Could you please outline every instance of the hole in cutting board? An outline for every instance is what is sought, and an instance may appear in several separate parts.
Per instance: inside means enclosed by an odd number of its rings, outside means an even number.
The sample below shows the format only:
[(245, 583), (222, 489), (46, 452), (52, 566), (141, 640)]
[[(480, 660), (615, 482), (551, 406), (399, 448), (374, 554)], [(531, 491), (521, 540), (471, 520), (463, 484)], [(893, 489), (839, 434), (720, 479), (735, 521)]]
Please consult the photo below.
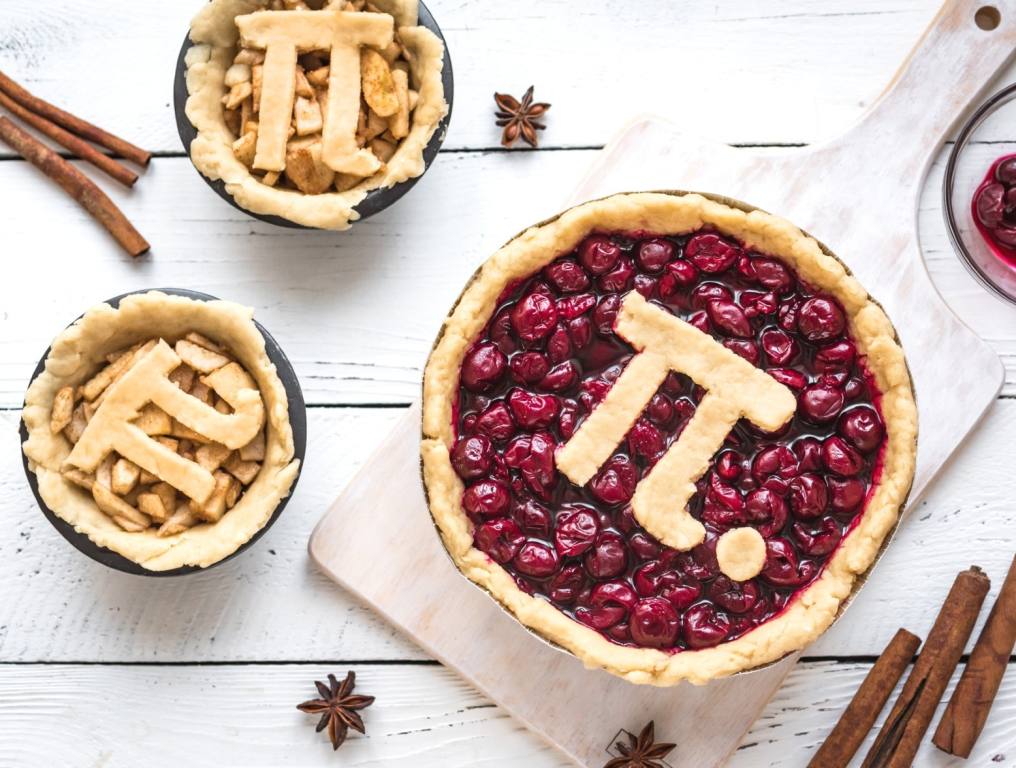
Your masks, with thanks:
[(983, 6), (976, 11), (974, 18), (976, 24), (981, 30), (990, 31), (996, 29), (999, 25), (1001, 21), (1001, 15), (999, 10), (993, 6)]

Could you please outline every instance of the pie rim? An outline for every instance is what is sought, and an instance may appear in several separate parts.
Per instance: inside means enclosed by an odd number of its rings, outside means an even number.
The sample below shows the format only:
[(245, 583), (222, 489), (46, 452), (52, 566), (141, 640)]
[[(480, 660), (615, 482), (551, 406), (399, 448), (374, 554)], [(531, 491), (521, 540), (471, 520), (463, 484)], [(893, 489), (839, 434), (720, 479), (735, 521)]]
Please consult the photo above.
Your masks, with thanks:
[[(286, 390), (265, 350), (265, 340), (253, 320), (253, 310), (228, 301), (194, 299), (153, 290), (120, 298), (117, 308), (105, 303), (94, 306), (54, 338), (43, 368), (27, 389), (22, 417), (28, 437), (22, 446), (30, 469), (36, 476), (39, 495), (52, 513), (97, 544), (151, 571), (165, 571), (189, 566), (208, 567), (233, 554), (263, 529), (280, 503), (286, 498), (299, 472)], [(53, 398), (63, 386), (85, 382), (105, 362), (104, 356), (145, 338), (182, 335), (193, 329), (224, 344), (256, 382), (265, 406), (266, 446), (262, 470), (231, 509), (215, 524), (202, 523), (176, 535), (159, 537), (153, 528), (142, 532), (126, 532), (96, 506), (94, 500), (62, 475), (60, 469), (71, 448), (66, 439), (49, 431), (49, 419)]]
[[(448, 111), (442, 79), (445, 48), (441, 39), (427, 28), (419, 25), (399, 26), (398, 31), (407, 50), (413, 53), (413, 83), (418, 86), (419, 98), (413, 113), (409, 135), (401, 141), (394, 155), (382, 169), (349, 190), (310, 195), (298, 191), (267, 186), (259, 181), (233, 154), (232, 145), (235, 138), (226, 126), (221, 98), (228, 90), (224, 84), (225, 74), (232, 62), (239, 35), (235, 17), (263, 9), (263, 4), (255, 0), (211, 0), (192, 20), (190, 30), (191, 46), (185, 55), (187, 96), (185, 114), (197, 133), (189, 148), (191, 160), (199, 172), (211, 181), (223, 180), (226, 191), (241, 208), (259, 215), (274, 215), (307, 227), (340, 230), (348, 229), (360, 216), (356, 208), (372, 190), (391, 187), (422, 175), (426, 169), (423, 153)], [(404, 4), (395, 2), (389, 12), (398, 22), (408, 20)]]
[[(909, 373), (898, 337), (886, 314), (841, 262), (815, 240), (784, 219), (733, 201), (728, 204), (688, 192), (622, 193), (579, 205), (522, 232), (500, 249), (477, 270), (443, 324), (424, 374), (421, 454), (424, 483), (429, 509), (448, 553), (464, 576), (486, 591), (531, 631), (580, 658), (588, 667), (601, 667), (634, 683), (668, 686), (684, 680), (697, 684), (771, 663), (807, 645), (827, 629), (876, 559), (894, 527), (911, 488), (916, 462), (917, 412)], [(736, 639), (711, 648), (673, 653), (617, 645), (571, 618), (550, 603), (522, 592), (503, 568), (473, 546), (472, 527), (460, 504), (464, 485), (452, 468), (449, 453), (453, 441), (452, 404), (458, 397), (459, 371), (465, 353), (492, 316), (497, 298), (508, 283), (528, 277), (575, 246), (591, 231), (644, 231), (662, 234), (691, 232), (708, 225), (790, 265), (805, 282), (838, 298), (846, 313), (850, 332), (881, 392), (880, 406), (887, 433), (881, 476), (862, 513), (813, 583), (794, 593), (792, 602), (779, 614)]]

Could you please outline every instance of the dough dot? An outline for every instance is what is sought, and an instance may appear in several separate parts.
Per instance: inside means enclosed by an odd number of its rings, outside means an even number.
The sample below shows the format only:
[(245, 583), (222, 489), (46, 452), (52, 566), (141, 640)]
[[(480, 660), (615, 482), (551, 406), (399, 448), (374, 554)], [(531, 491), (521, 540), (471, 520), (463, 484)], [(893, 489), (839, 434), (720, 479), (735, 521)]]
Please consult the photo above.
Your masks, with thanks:
[(728, 531), (720, 536), (716, 549), (717, 562), (722, 573), (734, 581), (746, 581), (758, 575), (764, 566), (766, 558), (766, 548), (764, 539), (758, 531), (749, 527), (742, 527)]

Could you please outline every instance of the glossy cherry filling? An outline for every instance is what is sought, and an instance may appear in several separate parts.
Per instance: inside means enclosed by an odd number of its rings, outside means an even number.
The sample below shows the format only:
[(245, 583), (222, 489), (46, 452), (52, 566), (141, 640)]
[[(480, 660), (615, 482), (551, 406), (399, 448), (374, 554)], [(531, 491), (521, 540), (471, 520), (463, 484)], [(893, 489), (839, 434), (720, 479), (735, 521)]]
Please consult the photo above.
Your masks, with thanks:
[(1005, 155), (994, 161), (984, 179), (975, 192), (972, 202), (972, 213), (975, 224), (980, 234), (994, 255), (1012, 268), (1016, 268), (1016, 155)]
[[(849, 334), (845, 314), (836, 300), (803, 284), (789, 266), (711, 231), (687, 235), (595, 234), (536, 274), (506, 290), (491, 321), (464, 356), (451, 461), (466, 487), (461, 504), (475, 526), (474, 545), (511, 573), (522, 590), (541, 597), (617, 644), (673, 650), (706, 648), (740, 636), (778, 614), (796, 594), (817, 577), (861, 511), (879, 471), (884, 431), (874, 384)], [(663, 547), (636, 522), (629, 503), (638, 482), (679, 436), (705, 393), (685, 376), (671, 373), (613, 455), (585, 487), (575, 486), (557, 470), (553, 457), (610, 389), (635, 351), (613, 331), (622, 297), (631, 289), (692, 324), (789, 387), (799, 396), (797, 414), (780, 432), (767, 435), (742, 419), (713, 459), (687, 509), (707, 530), (705, 542), (685, 553)], [(766, 540), (767, 560), (760, 576), (735, 583), (720, 573), (715, 554), (716, 540), (726, 529), (753, 525)]]

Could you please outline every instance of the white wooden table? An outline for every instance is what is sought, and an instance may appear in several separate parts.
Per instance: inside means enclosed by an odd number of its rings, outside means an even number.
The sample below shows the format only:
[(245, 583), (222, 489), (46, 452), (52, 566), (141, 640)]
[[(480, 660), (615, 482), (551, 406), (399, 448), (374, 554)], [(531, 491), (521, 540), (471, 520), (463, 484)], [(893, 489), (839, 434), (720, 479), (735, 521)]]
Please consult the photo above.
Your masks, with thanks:
[[(936, 10), (938, 0), (629, 0), (492, 3), (481, 0), (432, 0), (430, 6), (448, 38), (456, 73), (456, 108), (445, 148), (427, 177), (397, 206), (346, 233), (295, 233), (254, 222), (227, 206), (206, 187), (181, 152), (171, 109), (172, 66), (197, 0), (141, 3), (122, 0), (0, 1), (0, 68), (45, 97), (158, 153), (135, 192), (126, 193), (99, 179), (153, 244), (152, 255), (131, 264), (89, 218), (32, 167), (0, 151), (0, 515), (0, 766), (274, 765), (561, 766), (561, 757), (327, 581), (307, 562), (306, 541), (318, 518), (417, 392), (422, 362), (441, 318), (472, 268), (518, 229), (557, 210), (599, 148), (633, 114), (653, 111), (735, 144), (778, 145), (814, 142), (842, 130), (877, 95)], [(15, 425), (28, 376), (52, 336), (85, 307), (126, 290), (159, 286), (191, 287), (251, 305), (290, 356), (305, 388), (310, 432), (306, 470), (286, 514), (252, 550), (210, 573), (172, 580), (143, 579), (110, 571), (76, 553), (40, 515), (23, 476)], [(847, 617), (809, 650), (730, 763), (734, 766), (801, 766), (824, 737), (881, 648), (900, 625), (924, 635), (956, 571), (977, 562), (998, 584), (1016, 548), (1016, 484), (1011, 437), (1016, 433), (1016, 310), (992, 298), (966, 275), (947, 241), (940, 215), (941, 162), (930, 177), (919, 213), (924, 251), (934, 282), (957, 313), (999, 351), (1009, 373), (1003, 394), (907, 523)], [(353, 736), (337, 757), (294, 705), (313, 694), (312, 680), (355, 668), (361, 689), (379, 700), (366, 714), (368, 738)], [(553, 106), (539, 152), (503, 152), (491, 117), (494, 89), (520, 93), (531, 83)], [(1016, 674), (1006, 681), (970, 766), (1016, 766)], [(927, 747), (917, 760), (919, 766), (961, 766)], [(1014, 152), (1016, 125), (994, 148)], [(604, 723), (604, 741), (619, 724)]]

